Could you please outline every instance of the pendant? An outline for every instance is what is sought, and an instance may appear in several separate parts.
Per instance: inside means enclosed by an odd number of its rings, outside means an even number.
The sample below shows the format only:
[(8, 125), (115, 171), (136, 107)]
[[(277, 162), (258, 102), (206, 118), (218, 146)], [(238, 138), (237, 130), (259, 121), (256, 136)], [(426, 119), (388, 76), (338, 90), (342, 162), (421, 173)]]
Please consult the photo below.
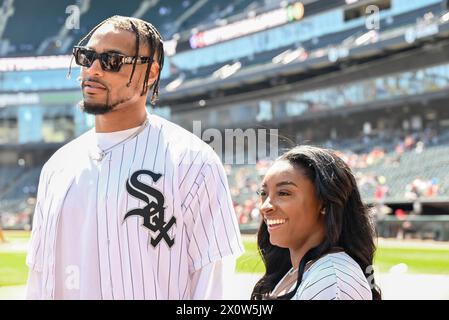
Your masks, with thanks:
[(100, 162), (103, 160), (103, 159), (105, 155), (105, 153), (104, 152), (100, 152), (99, 155), (98, 159), (96, 160)]
[(91, 159), (99, 163), (100, 162), (102, 161), (106, 154), (104, 153), (106, 152), (96, 152), (90, 151), (89, 154), (90, 159)]

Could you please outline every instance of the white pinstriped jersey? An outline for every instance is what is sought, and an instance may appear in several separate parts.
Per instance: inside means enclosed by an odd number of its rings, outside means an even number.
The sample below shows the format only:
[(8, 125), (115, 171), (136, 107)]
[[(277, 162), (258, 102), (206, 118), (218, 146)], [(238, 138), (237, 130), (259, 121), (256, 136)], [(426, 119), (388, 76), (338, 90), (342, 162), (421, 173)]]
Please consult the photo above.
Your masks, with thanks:
[[(291, 300), (372, 300), (372, 293), (368, 281), (359, 265), (347, 254), (343, 252), (329, 253), (316, 261), (304, 272), (303, 279), (296, 293)], [(293, 290), (296, 284), (293, 284), (289, 291)], [(277, 287), (282, 282), (282, 278)]]
[(211, 286), (199, 272), (209, 269), (228, 256), (239, 256), (243, 249), (224, 170), (218, 157), (210, 147), (191, 133), (172, 123), (154, 115), (150, 115), (148, 126), (134, 138), (113, 148), (102, 161), (93, 160), (89, 155), (96, 149), (96, 132), (91, 130), (58, 150), (44, 166), (40, 178), (30, 249), (27, 258), (27, 263), (30, 268), (30, 279), (28, 283), (28, 297), (39, 299), (79, 298), (84, 299), (189, 299), (203, 296), (191, 288), (199, 282)]

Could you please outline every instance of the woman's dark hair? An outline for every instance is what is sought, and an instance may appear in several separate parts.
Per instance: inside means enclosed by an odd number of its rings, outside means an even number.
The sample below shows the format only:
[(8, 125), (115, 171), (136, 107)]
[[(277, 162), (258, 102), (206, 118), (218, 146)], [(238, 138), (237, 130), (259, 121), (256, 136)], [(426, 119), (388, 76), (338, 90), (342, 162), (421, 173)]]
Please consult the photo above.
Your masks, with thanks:
[[(286, 152), (276, 161), (287, 161), (302, 171), (305, 176), (314, 184), (318, 199), (323, 203), (325, 211), (325, 238), (321, 244), (309, 250), (300, 261), (298, 271), (298, 280), (295, 289), (287, 294), (276, 298), (279, 299), (291, 299), (300, 285), (305, 268), (307, 262), (315, 260), (327, 253), (334, 247), (340, 247), (357, 262), (363, 271), (371, 287), (372, 295), (374, 300), (381, 300), (380, 290), (375, 283), (372, 265), (375, 248), (375, 229), (370, 218), (368, 207), (363, 204), (354, 176), (347, 164), (330, 150), (311, 146), (298, 146)], [(276, 246), (270, 243), (269, 236), (266, 223), (262, 220), (258, 233), (258, 248), (266, 269), (264, 276), (258, 281), (252, 292), (251, 299), (270, 299), (269, 294), (292, 266), (289, 249)]]

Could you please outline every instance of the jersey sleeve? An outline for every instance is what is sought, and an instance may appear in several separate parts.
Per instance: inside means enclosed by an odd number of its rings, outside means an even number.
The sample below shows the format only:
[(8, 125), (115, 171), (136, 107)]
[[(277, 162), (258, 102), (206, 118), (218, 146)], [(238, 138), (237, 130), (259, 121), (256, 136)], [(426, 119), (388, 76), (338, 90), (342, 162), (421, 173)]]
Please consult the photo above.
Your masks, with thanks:
[(226, 175), (218, 156), (214, 156), (203, 162), (198, 164), (199, 170), (192, 170), (194, 178), (190, 179), (189, 187), (184, 191), (187, 196), (182, 206), (183, 214), (185, 219), (187, 234), (189, 240), (188, 252), (191, 264), (189, 269), (193, 272), (198, 270), (209, 264), (228, 256), (239, 256), (243, 251), (243, 247), (239, 229), (231, 198)]
[(314, 276), (304, 289), (298, 291), (295, 298), (297, 300), (341, 300), (339, 285), (338, 281), (336, 277), (335, 272), (332, 271), (328, 274), (318, 274)]
[(228, 300), (233, 298), (233, 292), (234, 288), (232, 286), (236, 282), (230, 281), (235, 275), (235, 257), (229, 256), (221, 260), (216, 261), (205, 266), (193, 274), (192, 279), (192, 291), (191, 296), (193, 300)]
[(334, 258), (328, 257), (324, 263), (318, 268), (313, 273), (307, 280), (304, 287), (296, 293), (296, 300), (372, 300), (372, 294), (368, 284), (361, 270), (339, 258)]

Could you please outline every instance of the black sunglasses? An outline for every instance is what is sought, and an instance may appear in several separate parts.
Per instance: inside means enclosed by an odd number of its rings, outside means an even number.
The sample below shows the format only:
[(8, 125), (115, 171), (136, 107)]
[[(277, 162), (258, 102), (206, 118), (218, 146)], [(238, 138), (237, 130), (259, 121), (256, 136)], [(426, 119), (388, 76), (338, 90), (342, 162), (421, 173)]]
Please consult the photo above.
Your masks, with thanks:
[(98, 53), (91, 49), (81, 46), (75, 46), (73, 49), (73, 53), (76, 63), (81, 66), (85, 67), (89, 67), (93, 64), (96, 59), (99, 59), (102, 70), (106, 71), (115, 72), (119, 72), (123, 64), (133, 64), (136, 58), (136, 64), (143, 64), (148, 63), (154, 60), (150, 57), (137, 57), (126, 56), (122, 54), (118, 53)]

